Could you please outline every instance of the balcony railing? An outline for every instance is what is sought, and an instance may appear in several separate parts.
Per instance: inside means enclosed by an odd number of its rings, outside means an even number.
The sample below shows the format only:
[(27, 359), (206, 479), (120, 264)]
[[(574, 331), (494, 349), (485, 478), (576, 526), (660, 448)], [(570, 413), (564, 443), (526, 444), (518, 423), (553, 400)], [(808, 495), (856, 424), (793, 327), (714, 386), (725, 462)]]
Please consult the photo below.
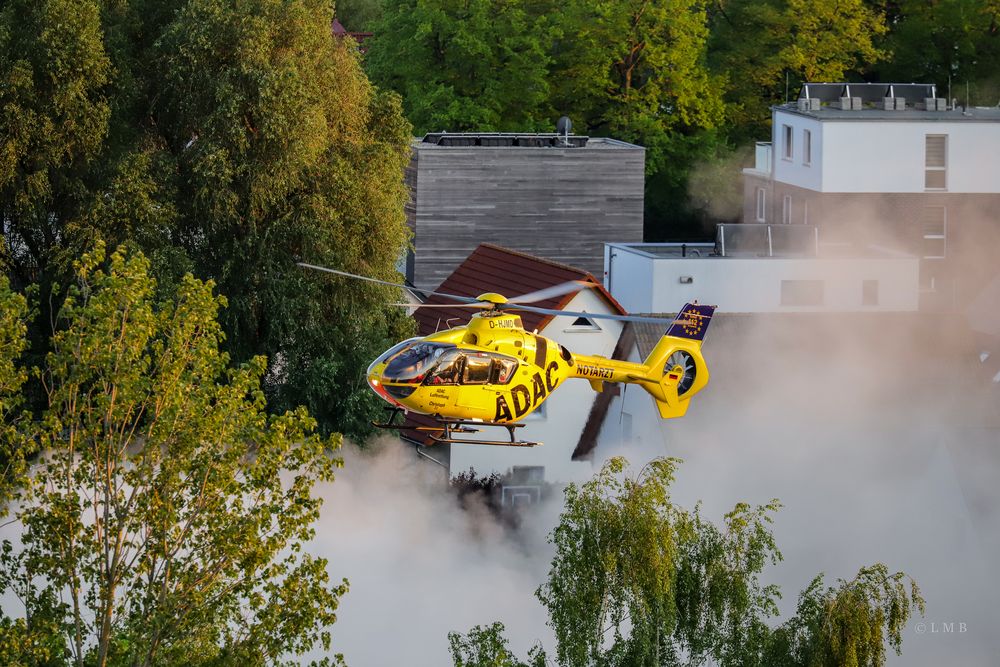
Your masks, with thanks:
[(795, 225), (783, 224), (779, 225), (744, 223), (738, 224), (718, 224), (716, 246), (718, 254), (724, 257), (792, 257), (815, 256), (819, 254), (819, 233), (817, 227), (809, 225)]

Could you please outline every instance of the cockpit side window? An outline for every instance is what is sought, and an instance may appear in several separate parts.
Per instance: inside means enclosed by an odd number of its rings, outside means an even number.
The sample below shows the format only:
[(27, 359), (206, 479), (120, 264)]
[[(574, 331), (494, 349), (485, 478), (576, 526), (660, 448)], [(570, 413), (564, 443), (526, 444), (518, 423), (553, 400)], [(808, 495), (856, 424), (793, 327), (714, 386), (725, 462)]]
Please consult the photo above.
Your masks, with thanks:
[(492, 378), (492, 382), (498, 384), (506, 384), (510, 382), (513, 377), (519, 363), (514, 359), (503, 357), (494, 357), (493, 361)]
[(493, 360), (492, 355), (484, 353), (471, 353), (466, 356), (463, 378), (463, 384), (487, 384), (490, 380), (491, 371)]
[(404, 350), (389, 360), (383, 375), (386, 381), (393, 382), (422, 382), (428, 370), (444, 356), (447, 351), (454, 351), (454, 344), (424, 342), (419, 342)]
[(462, 376), (462, 369), (464, 357), (461, 353), (456, 350), (452, 350), (443, 354), (435, 367), (430, 373), (425, 383), (431, 385), (454, 385), (459, 383)]

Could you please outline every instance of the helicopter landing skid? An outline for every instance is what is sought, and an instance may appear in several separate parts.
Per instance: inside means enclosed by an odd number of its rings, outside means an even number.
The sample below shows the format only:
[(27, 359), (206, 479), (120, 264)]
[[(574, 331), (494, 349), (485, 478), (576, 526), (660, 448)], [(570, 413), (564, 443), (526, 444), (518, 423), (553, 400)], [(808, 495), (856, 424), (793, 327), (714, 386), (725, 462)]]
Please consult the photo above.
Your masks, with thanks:
[[(524, 424), (512, 424), (506, 423), (454, 420), (449, 422), (441, 421), (443, 428), (441, 436), (429, 435), (434, 442), (444, 443), (500, 446), (533, 447), (543, 443), (517, 440), (515, 436), (515, 428), (524, 428)], [(482, 427), (488, 426), (493, 427), (502, 427), (508, 430), (509, 441), (456, 438), (450, 437), (454, 433), (478, 432), (479, 428), (471, 428), (471, 425)]]
[[(543, 443), (518, 440), (515, 436), (515, 429), (524, 427), (524, 424), (515, 424), (466, 420), (444, 420), (437, 417), (431, 417), (438, 422), (439, 426), (430, 426), (408, 422), (396, 423), (396, 417), (405, 411), (399, 407), (385, 407), (391, 412), (385, 423), (371, 422), (374, 427), (390, 430), (409, 430), (427, 433), (431, 440), (438, 443), (448, 443), (501, 446), (534, 447)], [(507, 429), (509, 436), (509, 441), (493, 440), (454, 438), (453, 434), (467, 434), (480, 432), (481, 427), (501, 427)]]
[[(383, 424), (373, 421), (371, 423), (373, 427), (389, 430), (409, 430), (425, 432), (439, 432), (443, 430), (441, 426), (429, 426), (405, 421), (402, 423), (396, 423), (397, 416), (404, 413), (404, 409), (397, 407), (387, 407), (384, 408), (391, 413)], [(472, 433), (478, 432), (478, 429), (464, 428), (455, 432)]]

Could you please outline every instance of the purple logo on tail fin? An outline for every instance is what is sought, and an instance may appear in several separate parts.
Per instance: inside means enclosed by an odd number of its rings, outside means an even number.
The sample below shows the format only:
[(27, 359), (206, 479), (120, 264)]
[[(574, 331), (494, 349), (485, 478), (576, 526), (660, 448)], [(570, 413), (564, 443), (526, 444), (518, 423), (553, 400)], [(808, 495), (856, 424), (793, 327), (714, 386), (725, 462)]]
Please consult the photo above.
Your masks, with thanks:
[(702, 341), (704, 337), (716, 307), (714, 306), (688, 303), (684, 306), (668, 329), (666, 335), (675, 337)]

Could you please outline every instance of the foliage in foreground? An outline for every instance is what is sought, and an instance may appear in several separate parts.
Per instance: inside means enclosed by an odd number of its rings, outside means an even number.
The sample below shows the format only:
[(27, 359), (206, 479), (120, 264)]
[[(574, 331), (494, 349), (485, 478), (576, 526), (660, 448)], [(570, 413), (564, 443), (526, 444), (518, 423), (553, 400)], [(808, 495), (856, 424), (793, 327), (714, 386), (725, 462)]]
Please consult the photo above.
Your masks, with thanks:
[[(714, 663), (724, 667), (754, 665), (879, 667), (885, 663), (886, 642), (899, 654), (904, 629), (913, 610), (923, 613), (924, 603), (916, 584), (903, 573), (891, 574), (883, 563), (861, 569), (855, 579), (824, 588), (822, 574), (800, 595), (796, 616), (774, 629), (766, 621), (777, 614), (778, 587), (762, 585), (758, 579), (765, 566), (781, 559), (769, 527), (779, 502), (756, 507), (738, 503), (719, 527), (703, 518), (698, 507), (691, 512), (672, 503), (668, 492), (678, 460), (655, 459), (636, 477), (626, 476), (627, 461), (618, 457), (609, 461), (591, 482), (567, 486), (564, 512), (549, 538), (557, 550), (547, 580), (535, 593), (549, 611), (549, 623), (556, 637), (555, 661), (563, 666), (624, 665), (665, 666)], [(508, 650), (501, 624), (475, 628), (467, 635), (449, 634), (454, 665), (523, 665)], [(541, 647), (534, 648), (529, 660), (545, 660)]]
[(522, 662), (510, 651), (507, 640), (503, 635), (505, 627), (502, 623), (496, 622), (487, 627), (477, 626), (471, 629), (467, 635), (452, 632), (448, 634), (450, 650), (455, 667), (545, 667), (547, 662), (544, 650), (537, 644), (529, 650), (527, 662)]
[[(5, 541), (0, 556), (0, 594), (15, 594), (26, 609), (23, 619), (0, 614), (0, 661), (4, 664), (145, 665), (264, 665), (330, 642), (327, 629), (348, 583), (330, 584), (324, 560), (302, 553), (302, 545), (312, 536), (321, 501), (311, 493), (316, 482), (331, 480), (340, 461), (329, 454), (340, 445), (339, 437), (322, 438), (314, 433), (315, 422), (304, 409), (268, 417), (260, 385), (266, 362), (260, 357), (234, 369), (219, 348), (223, 334), (216, 318), (225, 298), (212, 295), (213, 284), (185, 277), (172, 298), (158, 305), (147, 259), (116, 251), (106, 265), (102, 245), (76, 264), (76, 281), (58, 311), (52, 349), (38, 373), (48, 404), (39, 417), (12, 426), (41, 451), (29, 477), (22, 476), (13, 515), (22, 526), (19, 543)], [(13, 384), (9, 380), (23, 330), (10, 332), (10, 315), (24, 312), (23, 302), (0, 290), (0, 370), (5, 414)]]

